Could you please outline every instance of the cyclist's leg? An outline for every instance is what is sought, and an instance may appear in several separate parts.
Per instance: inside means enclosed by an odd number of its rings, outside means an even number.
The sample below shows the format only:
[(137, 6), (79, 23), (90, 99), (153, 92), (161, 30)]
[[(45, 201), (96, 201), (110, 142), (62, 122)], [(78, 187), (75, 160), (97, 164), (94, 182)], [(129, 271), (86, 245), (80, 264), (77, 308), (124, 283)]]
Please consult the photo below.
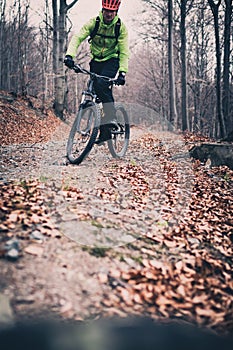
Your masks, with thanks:
[[(112, 121), (115, 119), (116, 112), (114, 104), (114, 99), (113, 95), (112, 90), (109, 86), (109, 83), (100, 78), (96, 80), (94, 84), (94, 88), (98, 96), (103, 104), (104, 116), (105, 117), (101, 118), (100, 133), (99, 137), (96, 141), (97, 144), (101, 144), (105, 141), (111, 139), (111, 129), (114, 125)], [(90, 70), (95, 73), (111, 78), (115, 77), (119, 68), (119, 59), (115, 58), (102, 62), (98, 62), (93, 59), (90, 63)]]
[[(97, 79), (94, 86), (96, 92), (103, 104), (104, 113), (104, 117), (102, 121), (102, 125), (109, 124), (115, 119), (116, 109), (115, 111), (113, 94), (111, 88), (109, 88), (109, 83), (101, 79)], [(112, 59), (102, 62), (91, 61), (90, 66), (91, 70), (95, 73), (113, 78), (115, 77), (119, 68), (119, 58), (113, 58)]]

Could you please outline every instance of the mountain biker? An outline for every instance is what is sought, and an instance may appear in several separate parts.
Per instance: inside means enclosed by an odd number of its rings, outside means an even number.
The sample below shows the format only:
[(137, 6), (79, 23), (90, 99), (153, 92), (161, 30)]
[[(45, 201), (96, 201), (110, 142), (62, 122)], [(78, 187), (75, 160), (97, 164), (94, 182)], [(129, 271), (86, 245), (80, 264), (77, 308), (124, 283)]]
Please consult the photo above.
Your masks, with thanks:
[[(89, 36), (91, 37), (90, 46), (91, 54), (92, 58), (90, 62), (90, 70), (97, 74), (107, 76), (111, 78), (115, 78), (118, 72), (117, 81), (119, 85), (125, 85), (125, 75), (128, 70), (129, 49), (128, 46), (128, 32), (126, 26), (119, 20), (118, 11), (121, 1), (122, 0), (102, 0), (102, 11), (98, 14), (99, 21), (97, 33), (92, 37), (93, 32), (96, 25), (96, 18), (91, 19), (81, 28), (80, 32), (72, 37), (67, 50), (64, 61), (65, 65), (70, 68), (73, 68), (74, 64), (74, 59), (81, 43)], [(103, 104), (104, 116), (101, 121), (99, 138), (95, 143), (100, 144), (111, 138), (111, 128), (117, 127), (115, 120), (116, 113), (114, 105), (114, 99), (113, 94), (108, 82), (101, 79), (96, 79), (94, 86), (96, 92)], [(115, 27), (120, 22), (120, 28), (118, 38), (116, 38), (116, 31)]]

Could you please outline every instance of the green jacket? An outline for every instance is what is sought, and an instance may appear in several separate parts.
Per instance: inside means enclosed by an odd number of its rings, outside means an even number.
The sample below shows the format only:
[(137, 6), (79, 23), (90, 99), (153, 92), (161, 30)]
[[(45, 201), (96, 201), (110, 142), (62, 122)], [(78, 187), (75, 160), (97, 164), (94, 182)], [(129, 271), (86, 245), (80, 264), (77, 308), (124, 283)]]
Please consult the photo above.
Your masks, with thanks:
[[(102, 62), (114, 57), (116, 58), (119, 57), (119, 71), (127, 72), (128, 70), (129, 49), (128, 44), (128, 33), (125, 25), (121, 21), (120, 32), (117, 44), (115, 37), (115, 24), (118, 19), (117, 15), (110, 24), (105, 24), (103, 21), (103, 16), (101, 11), (99, 15), (100, 19), (100, 23), (98, 33), (109, 36), (113, 36), (113, 38), (104, 38), (100, 36), (96, 35), (91, 41), (90, 48), (92, 57), (97, 61)], [(72, 56), (72, 58), (75, 58), (77, 53), (78, 48), (83, 41), (88, 37), (89, 37), (95, 26), (96, 18), (91, 18), (81, 29), (79, 33), (73, 36), (69, 44), (66, 54)]]

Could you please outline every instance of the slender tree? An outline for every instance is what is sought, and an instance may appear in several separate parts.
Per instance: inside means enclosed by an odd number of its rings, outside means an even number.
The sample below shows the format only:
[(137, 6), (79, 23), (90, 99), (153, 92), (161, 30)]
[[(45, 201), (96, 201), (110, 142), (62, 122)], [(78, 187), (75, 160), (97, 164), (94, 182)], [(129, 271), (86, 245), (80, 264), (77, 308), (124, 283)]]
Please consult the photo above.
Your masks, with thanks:
[(66, 26), (67, 14), (70, 9), (78, 2), (78, 0), (74, 0), (68, 5), (66, 0), (60, 0), (59, 5), (59, 13), (58, 10), (58, 0), (52, 0), (53, 18), (53, 29), (54, 33), (53, 42), (53, 63), (55, 78), (55, 95), (54, 108), (57, 115), (63, 120), (63, 114), (65, 102), (65, 73), (63, 61), (64, 57), (65, 46), (67, 34), (66, 31)]
[[(6, 4), (6, 0), (0, 0), (0, 52), (3, 53), (4, 45), (4, 35), (6, 28), (6, 21), (5, 14)], [(3, 81), (4, 63), (3, 55), (1, 53), (0, 58), (0, 86), (2, 86)]]
[(225, 0), (225, 9), (224, 32), (224, 48), (223, 71), (223, 96), (222, 103), (224, 120), (226, 127), (227, 134), (228, 133), (230, 133), (233, 129), (233, 118), (231, 114), (229, 113), (231, 112), (230, 107), (230, 51), (232, 39), (231, 37), (232, 19), (232, 0)]
[[(181, 103), (182, 125), (182, 130), (184, 131), (188, 129), (189, 127), (188, 123), (187, 102), (187, 52), (186, 48), (187, 44), (186, 37), (186, 18), (189, 11), (192, 6), (194, 1), (192, 0), (183, 0), (179, 2), (180, 10), (180, 34), (181, 50), (180, 48), (181, 56)], [(189, 6), (187, 6), (188, 4), (189, 2)]]
[(219, 123), (220, 129), (220, 136), (225, 138), (226, 134), (226, 130), (225, 123), (222, 112), (222, 101), (221, 80), (221, 55), (220, 38), (219, 17), (219, 8), (221, 4), (221, 0), (218, 0), (216, 4), (214, 0), (208, 0), (213, 16), (214, 20), (215, 41), (216, 59), (216, 104), (217, 118)]
[(168, 0), (168, 56), (169, 76), (169, 96), (170, 112), (170, 116), (169, 120), (173, 126), (177, 124), (177, 120), (176, 97), (175, 86), (174, 67), (174, 63), (173, 44), (174, 46), (173, 39), (173, 0)]

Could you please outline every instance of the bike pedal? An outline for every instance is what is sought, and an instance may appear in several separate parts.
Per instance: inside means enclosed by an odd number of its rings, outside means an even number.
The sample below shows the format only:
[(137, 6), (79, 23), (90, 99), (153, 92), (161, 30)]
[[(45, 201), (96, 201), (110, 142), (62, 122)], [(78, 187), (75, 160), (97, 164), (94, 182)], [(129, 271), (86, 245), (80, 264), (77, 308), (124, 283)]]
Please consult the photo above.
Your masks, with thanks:
[(97, 141), (93, 142), (99, 146), (101, 146), (105, 144), (105, 141), (106, 143), (109, 139), (110, 138), (104, 139), (100, 137), (97, 139), (95, 140)]
[(109, 123), (109, 127), (111, 130), (115, 130), (115, 131), (119, 129), (119, 123), (118, 125), (117, 121), (113, 121)]
[(114, 135), (121, 135), (125, 134), (125, 132), (120, 130), (121, 129), (117, 130), (113, 130), (110, 132)]

